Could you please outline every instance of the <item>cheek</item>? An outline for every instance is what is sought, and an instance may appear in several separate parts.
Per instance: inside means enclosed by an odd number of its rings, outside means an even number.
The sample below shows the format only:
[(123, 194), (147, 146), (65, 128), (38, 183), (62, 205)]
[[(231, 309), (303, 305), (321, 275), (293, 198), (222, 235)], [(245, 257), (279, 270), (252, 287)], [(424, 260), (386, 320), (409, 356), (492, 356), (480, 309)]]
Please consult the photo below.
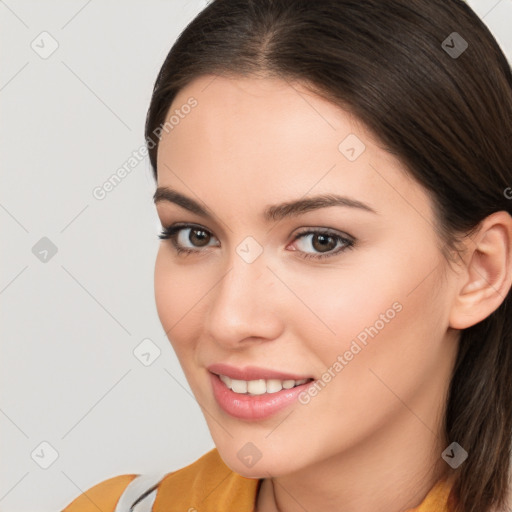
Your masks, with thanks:
[(166, 261), (165, 250), (161, 245), (157, 254), (155, 265), (154, 279), (155, 302), (160, 320), (166, 332), (171, 328), (174, 323), (174, 317), (176, 314), (177, 288), (176, 283), (176, 274), (173, 273)]
[(169, 253), (170, 249), (163, 242), (156, 257), (154, 276), (154, 287), (156, 308), (162, 326), (179, 358), (183, 355), (185, 350), (193, 348), (190, 339), (198, 339), (198, 333), (195, 332), (201, 324), (200, 319), (202, 312), (201, 299), (207, 291), (202, 289), (197, 281), (193, 281), (193, 275), (188, 271), (184, 271), (174, 263)]
[[(403, 300), (410, 287), (410, 277), (404, 273), (404, 268), (395, 261), (392, 255), (386, 256), (386, 252), (374, 250), (376, 256), (369, 253), (365, 255), (355, 252), (335, 267), (318, 268), (301, 274), (285, 275), (284, 282), (294, 282), (293, 291), (307, 307), (301, 306), (294, 308), (296, 320), (302, 323), (302, 327), (310, 332), (317, 332), (311, 339), (318, 349), (318, 338), (325, 340), (325, 345), (342, 351), (350, 345), (350, 341), (366, 328), (377, 322), (381, 325), (380, 314), (385, 315), (386, 319), (394, 319), (399, 306), (393, 305)], [(289, 304), (294, 302), (292, 296)], [(302, 338), (307, 340), (309, 336)]]
[[(437, 283), (436, 268), (440, 261), (439, 255), (433, 246), (419, 240), (412, 244), (399, 244), (387, 239), (380, 247), (374, 247), (368, 252), (354, 252), (336, 267), (317, 269), (313, 272), (286, 276), (287, 280), (295, 283), (294, 291), (308, 307), (309, 311), (302, 307), (295, 310), (297, 335), (307, 343), (324, 366), (329, 367), (336, 361), (337, 356), (349, 351), (346, 358), (351, 360), (349, 366), (358, 366), (357, 360), (367, 367), (370, 362), (393, 359), (398, 365), (403, 363), (405, 373), (411, 367), (406, 365), (412, 359), (419, 365), (432, 337), (442, 338), (442, 318), (445, 313), (442, 292)], [(425, 357), (435, 357), (433, 351)]]
[[(336, 376), (328, 386), (318, 404), (336, 403), (356, 422), (371, 409), (377, 418), (401, 406), (396, 394), (406, 403), (411, 403), (438, 370), (439, 361), (443, 358), (443, 339), (446, 329), (445, 314), (446, 306), (442, 289), (439, 285), (436, 268), (440, 261), (437, 252), (431, 247), (423, 247), (412, 257), (404, 252), (382, 251), (371, 265), (370, 261), (358, 262), (365, 271), (354, 268), (332, 273), (332, 277), (324, 281), (317, 279), (315, 284), (303, 281), (302, 294), (307, 288), (316, 290), (314, 294), (309, 294), (311, 308), (336, 334), (331, 334), (324, 327), (324, 342), (310, 345), (326, 369), (330, 368)], [(338, 356), (342, 356), (343, 362), (339, 361)]]

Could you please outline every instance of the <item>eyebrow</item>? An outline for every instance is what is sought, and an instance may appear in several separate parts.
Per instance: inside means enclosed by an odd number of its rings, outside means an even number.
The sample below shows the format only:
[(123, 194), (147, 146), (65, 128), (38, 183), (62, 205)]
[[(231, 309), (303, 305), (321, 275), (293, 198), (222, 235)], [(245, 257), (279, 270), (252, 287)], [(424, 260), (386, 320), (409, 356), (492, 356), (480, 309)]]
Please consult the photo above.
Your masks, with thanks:
[[(333, 194), (324, 194), (268, 206), (263, 213), (263, 218), (266, 222), (275, 221), (279, 221), (285, 218), (290, 217), (298, 216), (307, 212), (323, 208), (335, 206), (340, 206), (360, 209), (366, 211), (377, 214), (377, 211), (365, 203), (349, 197)], [(213, 220), (214, 216), (208, 209), (195, 200), (180, 193), (175, 190), (168, 187), (158, 187), (153, 196), (154, 203), (165, 201), (176, 204), (193, 213), (209, 219)]]

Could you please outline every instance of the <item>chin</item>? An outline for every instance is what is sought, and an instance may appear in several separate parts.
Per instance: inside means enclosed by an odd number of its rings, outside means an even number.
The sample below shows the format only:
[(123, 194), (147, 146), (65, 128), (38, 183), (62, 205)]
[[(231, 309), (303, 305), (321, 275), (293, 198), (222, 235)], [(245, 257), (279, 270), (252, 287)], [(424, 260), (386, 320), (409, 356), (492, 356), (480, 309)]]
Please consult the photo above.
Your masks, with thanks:
[(244, 477), (254, 479), (282, 476), (283, 474), (287, 474), (296, 470), (296, 468), (286, 467), (279, 463), (274, 455), (270, 454), (266, 457), (262, 456), (258, 461), (251, 466), (246, 465), (238, 456), (238, 453), (231, 450), (227, 453), (219, 448), (219, 453), (225, 464), (234, 472)]

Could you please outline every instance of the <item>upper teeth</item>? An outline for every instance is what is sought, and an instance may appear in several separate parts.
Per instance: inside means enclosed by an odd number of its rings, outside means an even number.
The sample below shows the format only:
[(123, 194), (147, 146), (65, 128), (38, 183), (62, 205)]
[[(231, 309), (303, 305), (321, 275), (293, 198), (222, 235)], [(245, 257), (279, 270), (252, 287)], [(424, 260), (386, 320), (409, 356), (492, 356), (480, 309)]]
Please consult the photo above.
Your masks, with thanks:
[(269, 380), (262, 379), (249, 381), (233, 379), (223, 375), (219, 375), (219, 377), (226, 386), (236, 393), (243, 394), (247, 393), (255, 395), (260, 395), (266, 393), (274, 393), (282, 390), (283, 389), (290, 389), (298, 385), (306, 383), (309, 379), (295, 380), (286, 380), (282, 381), (277, 379), (267, 379)]

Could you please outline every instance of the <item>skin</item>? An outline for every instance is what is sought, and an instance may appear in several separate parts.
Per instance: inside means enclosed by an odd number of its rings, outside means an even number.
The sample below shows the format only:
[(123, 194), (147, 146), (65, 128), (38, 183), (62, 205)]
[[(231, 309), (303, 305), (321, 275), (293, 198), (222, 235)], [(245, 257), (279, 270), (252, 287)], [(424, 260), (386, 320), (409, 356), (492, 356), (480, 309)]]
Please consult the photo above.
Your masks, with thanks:
[[(171, 130), (163, 134), (158, 151), (158, 187), (168, 186), (194, 199), (214, 213), (212, 221), (165, 200), (156, 204), (162, 226), (184, 221), (198, 224), (212, 236), (206, 247), (190, 236), (191, 230), (181, 230), (180, 244), (203, 252), (183, 256), (176, 253), (170, 240), (161, 241), (155, 265), (155, 296), (158, 313), (223, 460), (233, 471), (250, 478), (264, 478), (255, 507), (260, 512), (282, 511), (399, 512), (417, 506), (448, 468), (440, 454), (452, 441), (443, 437), (444, 404), (456, 356), (460, 330), (478, 322), (497, 308), (510, 288), (511, 217), (502, 211), (486, 219), (457, 266), (451, 267), (441, 254), (429, 194), (407, 175), (401, 162), (378, 145), (378, 141), (354, 116), (298, 85), (275, 79), (202, 76), (180, 91), (169, 110), (180, 108), (192, 95), (199, 104)], [(320, 378), (359, 333), (376, 322), (396, 301), (403, 307), (306, 406), (298, 402), (264, 421), (246, 421), (227, 416), (214, 399), (207, 366), (218, 361), (241, 367), (251, 365)], [(260, 214), (268, 205), (333, 191), (369, 204), (378, 214), (354, 208), (332, 206), (276, 222), (263, 222)], [(355, 246), (323, 260), (302, 259), (299, 254), (323, 254), (311, 234), (294, 241), (294, 235), (305, 228), (327, 228), (356, 239)], [(348, 134), (355, 134), (367, 147), (352, 163), (337, 148)], [(235, 249), (249, 235), (263, 247), (263, 253), (252, 263), (245, 262)], [(249, 441), (263, 454), (260, 460), (249, 469), (236, 454)], [(335, 254), (340, 244), (323, 249)]]

